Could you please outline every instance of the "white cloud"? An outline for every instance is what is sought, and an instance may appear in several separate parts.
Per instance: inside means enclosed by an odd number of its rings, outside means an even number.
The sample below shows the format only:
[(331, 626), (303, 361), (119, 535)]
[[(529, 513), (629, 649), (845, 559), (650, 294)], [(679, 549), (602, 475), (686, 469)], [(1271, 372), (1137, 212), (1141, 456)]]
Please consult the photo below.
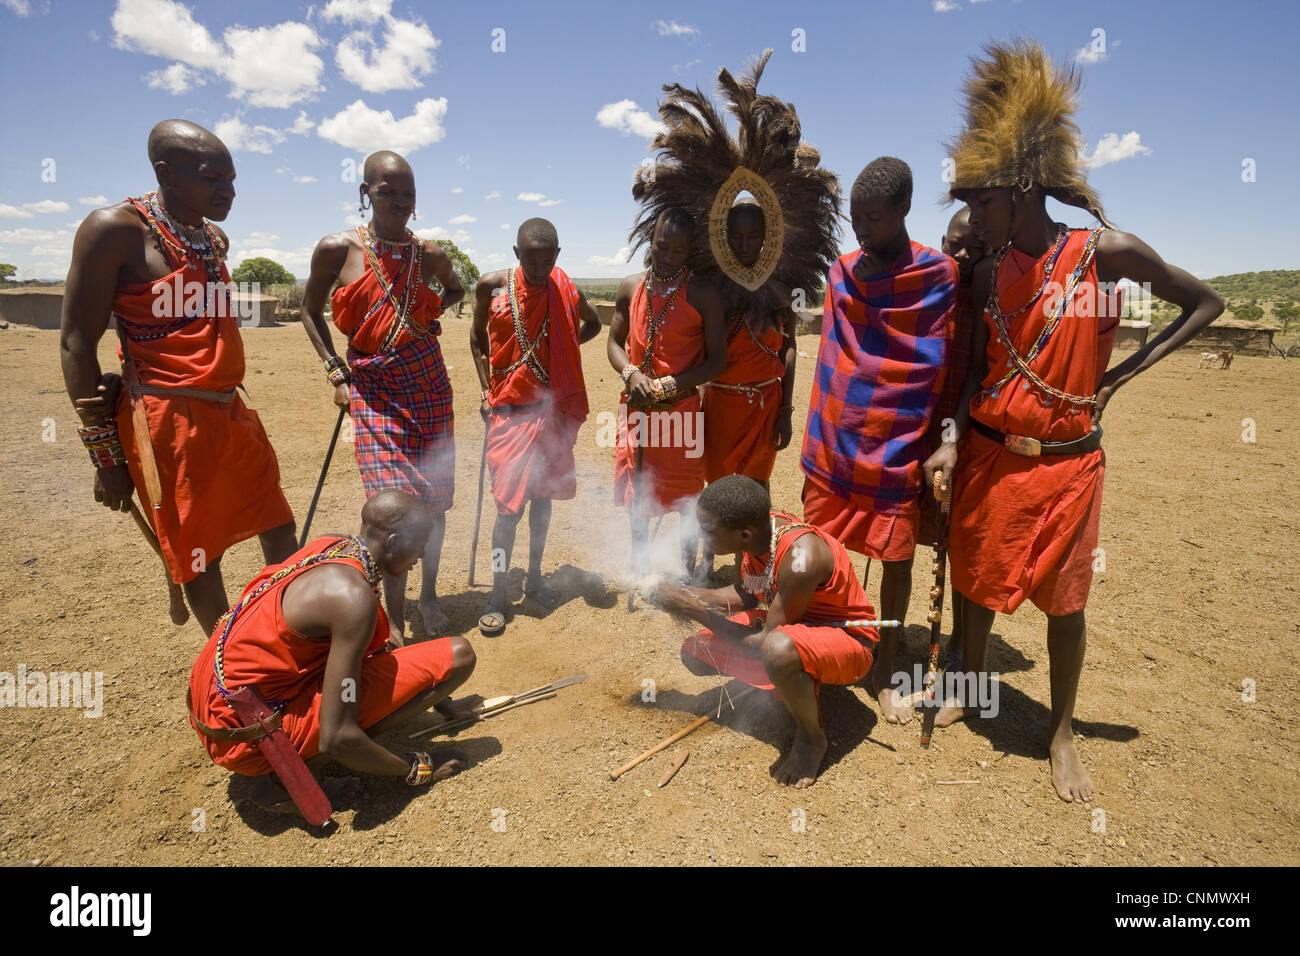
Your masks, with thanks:
[(1091, 156), (1088, 156), (1085, 149), (1085, 161), (1090, 168), (1097, 168), (1115, 162), (1136, 156), (1150, 154), (1152, 150), (1140, 142), (1140, 134), (1136, 131), (1131, 131), (1121, 136), (1116, 133), (1108, 133), (1102, 136)]
[(413, 230), (416, 236), (423, 239), (449, 239), (463, 249), (464, 245), (471, 240), (471, 235), (463, 230), (450, 231), (442, 227), (430, 227), (425, 229)]
[(933, 0), (932, 6), (935, 11), (940, 13), (952, 11), (958, 9), (958, 4), (952, 0)]
[(107, 205), (109, 201), (108, 197), (101, 195), (95, 195), (97, 196), (79, 197), (77, 201), (80, 204), (92, 207), (99, 207)]
[(510, 229), (512, 224), (508, 223), (504, 223), (499, 226), (500, 229), (505, 230)]
[(495, 190), (484, 196), (484, 200), (493, 200), (502, 198), (502, 194), (498, 191)]
[(698, 36), (699, 30), (692, 25), (680, 24), (675, 21), (665, 21), (661, 19), (656, 22), (657, 29), (660, 36)]
[(232, 152), (243, 151), (267, 154), (272, 152), (274, 145), (285, 141), (285, 134), (280, 130), (262, 125), (247, 125), (237, 116), (220, 119), (215, 125), (213, 131), (226, 145)]
[(3, 5), (15, 13), (18, 17), (23, 18), (30, 16), (31, 12), (31, 8), (29, 0), (0, 0)]
[(465, 190), (461, 187), (456, 187), (449, 190), (453, 194), (462, 194)]
[(412, 114), (399, 120), (388, 110), (375, 110), (366, 106), (360, 98), (332, 117), (322, 119), (316, 130), (320, 137), (367, 154), (379, 149), (391, 149), (406, 155), (443, 138), (446, 132), (441, 123), (447, 112), (447, 99), (443, 97), (436, 99), (425, 99), (418, 102)]
[(190, 90), (193, 86), (204, 85), (204, 81), (198, 73), (182, 63), (175, 63), (165, 69), (151, 72), (145, 75), (145, 80), (150, 88), (164, 90), (174, 95), (180, 95)]
[(455, 225), (461, 225), (476, 222), (476, 217), (466, 213), (450, 219), (448, 224)]
[(491, 253), (480, 258), (476, 264), (488, 269), (493, 267), (506, 265), (509, 261), (508, 257), (502, 253)]
[(296, 135), (306, 135), (314, 128), (315, 123), (307, 118), (306, 110), (302, 110), (295, 121), (286, 131)]
[(321, 14), (322, 19), (328, 21), (337, 19), (345, 23), (354, 23), (371, 24), (390, 14), (392, 0), (329, 0)]
[(283, 108), (319, 93), (323, 61), (311, 51), (322, 43), (310, 25), (292, 22), (252, 29), (237, 26), (226, 29), (220, 42), (194, 18), (190, 8), (175, 0), (119, 0), (111, 18), (116, 48), (172, 60), (172, 67), (145, 75), (151, 86), (182, 93), (181, 84), (195, 85), (203, 81), (197, 71), (210, 71), (231, 83), (231, 96), (245, 99), (248, 105)]
[(457, 164), (463, 167), (468, 168), (469, 164), (469, 159), (468, 154), (460, 154), (457, 159)]
[(322, 89), (319, 80), (324, 64), (311, 50), (320, 45), (321, 41), (312, 28), (302, 23), (288, 22), (274, 26), (251, 29), (236, 27), (225, 30), (224, 39), (230, 54), (223, 73), (233, 86), (232, 97), (246, 97), (249, 104), (255, 106), (285, 108), (309, 97)]
[(344, 38), (336, 48), (336, 63), (345, 79), (372, 94), (398, 89), (412, 89), (421, 86), (419, 76), (430, 73), (435, 65), (434, 51), (441, 43), (424, 23), (385, 17), (386, 29), (383, 48), (377, 47), (371, 35), (364, 31), (356, 31)]
[(308, 175), (304, 175), (302, 176), (296, 176), (292, 178), (295, 183), (313, 183), (319, 181), (316, 177)]
[(64, 269), (71, 258), (72, 241), (74, 234), (68, 230), (51, 230), (27, 228), (18, 228), (10, 230), (0, 230), (0, 250), (7, 253), (11, 250), (18, 249), (25, 255), (31, 257), (47, 256), (64, 262)]
[(0, 218), (30, 219), (38, 215), (43, 215), (68, 212), (70, 208), (67, 202), (47, 200), (36, 201), (18, 206), (7, 204), (0, 204)]
[(683, 64), (674, 64), (672, 68), (674, 75), (679, 75), (702, 63), (702, 60), (698, 59), (692, 59)]
[(1075, 61), (1085, 65), (1091, 65), (1102, 61), (1108, 58), (1108, 53), (1104, 50), (1097, 50), (1091, 44), (1085, 46), (1076, 52), (1072, 57)]
[(539, 207), (552, 207), (561, 204), (564, 200), (553, 199), (550, 199), (539, 202)]
[(600, 126), (619, 130), (625, 134), (633, 133), (639, 136), (650, 138), (665, 131), (666, 127), (647, 112), (638, 108), (636, 103), (631, 98), (604, 105), (595, 116)]
[(516, 197), (518, 201), (531, 202), (539, 202), (545, 199), (545, 194), (532, 192), (521, 192)]
[[(314, 246), (307, 245), (291, 250), (271, 246), (255, 244), (254, 237), (262, 234), (253, 233), (244, 242), (236, 242), (229, 257), (231, 269), (247, 258), (265, 257), (278, 263), (294, 274), (297, 281), (304, 281), (310, 270), (310, 260)], [(272, 241), (278, 237), (256, 241), (267, 242)]]
[(632, 251), (631, 247), (622, 247), (613, 257), (591, 256), (586, 260), (588, 264), (599, 266), (610, 266), (618, 264), (624, 264), (630, 261)]

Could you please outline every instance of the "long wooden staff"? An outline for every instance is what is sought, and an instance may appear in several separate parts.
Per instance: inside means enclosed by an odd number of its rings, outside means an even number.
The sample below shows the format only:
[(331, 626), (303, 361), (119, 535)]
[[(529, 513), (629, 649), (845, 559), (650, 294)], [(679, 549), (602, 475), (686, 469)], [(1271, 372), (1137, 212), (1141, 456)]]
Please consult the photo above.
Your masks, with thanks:
[(300, 550), (305, 546), (313, 517), (319, 500), (332, 458), (346, 411), (341, 407), (328, 448), (315, 491), (303, 527), (298, 545)]
[(130, 500), (130, 513), (144, 536), (163, 563), (168, 586), (169, 598), (169, 613), (171, 621), (177, 625), (183, 625), (189, 620), (190, 614), (185, 602), (182, 587), (172, 579), (155, 532), (139, 509), (134, 500)]
[(942, 612), (944, 598), (950, 512), (952, 497), (952, 481), (944, 488), (942, 471), (936, 471), (933, 476), (932, 490), (940, 506), (939, 535), (935, 545), (934, 582), (930, 592), (931, 602), (929, 618), (931, 625), (931, 633), (928, 668), (924, 681), (920, 743), (923, 749), (928, 749), (939, 706), (937, 693), (941, 680), (939, 664)]
[(488, 426), (485, 421), (485, 427), (480, 464), (478, 483), (478, 494), (469, 569), (469, 583), (471, 587), (475, 586), (475, 572), (477, 551), (479, 543), (485, 483), (486, 461), (488, 442)]
[[(144, 486), (144, 496), (149, 499), (149, 505), (156, 515), (161, 505), (162, 489), (147, 416), (142, 397), (136, 392), (140, 384), (137, 367), (130, 351), (128, 337), (120, 321), (114, 320), (122, 352), (123, 381), (128, 390), (128, 398), (132, 411), (132, 423)], [(156, 531), (132, 500), (129, 506), (134, 519), (150, 545), (163, 560), (168, 589), (170, 619), (177, 625), (186, 623), (190, 617), (180, 585), (174, 581), (163, 557), (160, 544)]]

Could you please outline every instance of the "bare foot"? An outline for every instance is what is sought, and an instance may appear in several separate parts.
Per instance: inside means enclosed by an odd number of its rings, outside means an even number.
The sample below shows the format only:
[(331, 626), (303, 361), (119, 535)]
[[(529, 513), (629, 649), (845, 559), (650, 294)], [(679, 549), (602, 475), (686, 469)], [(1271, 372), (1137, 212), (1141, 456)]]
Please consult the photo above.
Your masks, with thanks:
[[(267, 812), (301, 817), (301, 813), (292, 799), (273, 774), (258, 777), (250, 790), (250, 797), (254, 804)], [(344, 808), (362, 792), (362, 784), (357, 777), (326, 777), (319, 782), (334, 811)]]
[(783, 786), (792, 786), (798, 789), (806, 788), (814, 783), (818, 774), (828, 746), (827, 738), (823, 732), (818, 730), (815, 736), (807, 737), (797, 732), (790, 754), (771, 776), (774, 781)]
[(1052, 782), (1060, 797), (1067, 802), (1084, 802), (1091, 801), (1093, 794), (1090, 777), (1083, 765), (1072, 738), (1063, 740), (1053, 741), (1049, 749), (1049, 754), (1052, 771)]
[(470, 761), (462, 754), (455, 751), (443, 751), (429, 755), (435, 766), (432, 777), (432, 782), (435, 783), (446, 779), (465, 769)]
[(448, 617), (442, 610), (436, 596), (427, 598), (422, 597), (419, 602), (419, 607), (424, 623), (426, 633), (431, 637), (437, 638), (450, 635), (450, 621)]
[(873, 677), (870, 684), (871, 691), (876, 698), (883, 718), (887, 723), (896, 724), (907, 724), (912, 718), (912, 706), (900, 695), (895, 687), (887, 684), (880, 686), (877, 680)]
[(961, 720), (978, 716), (980, 712), (980, 708), (976, 706), (972, 707), (962, 707), (959, 697), (951, 697), (944, 700), (935, 718), (935, 728), (947, 727)]

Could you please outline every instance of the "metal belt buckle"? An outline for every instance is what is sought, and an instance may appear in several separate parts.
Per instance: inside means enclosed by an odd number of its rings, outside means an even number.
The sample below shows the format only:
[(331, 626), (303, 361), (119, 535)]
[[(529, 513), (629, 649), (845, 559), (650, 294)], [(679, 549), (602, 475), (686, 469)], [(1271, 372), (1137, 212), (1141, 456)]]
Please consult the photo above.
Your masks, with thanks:
[(1030, 437), (1007, 434), (1004, 438), (1004, 444), (1007, 449), (1017, 454), (1030, 457), (1039, 457), (1042, 453), (1041, 441)]

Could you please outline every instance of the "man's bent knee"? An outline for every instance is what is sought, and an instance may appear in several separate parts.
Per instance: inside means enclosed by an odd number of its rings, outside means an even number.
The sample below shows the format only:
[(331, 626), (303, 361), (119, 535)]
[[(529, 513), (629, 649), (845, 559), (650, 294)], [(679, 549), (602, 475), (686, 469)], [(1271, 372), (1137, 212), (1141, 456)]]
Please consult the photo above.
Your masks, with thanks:
[(469, 641), (461, 636), (454, 636), (448, 639), (452, 642), (453, 669), (467, 676), (471, 673), (476, 665), (476, 655)]
[(803, 670), (802, 660), (793, 639), (783, 631), (777, 629), (766, 636), (762, 644), (761, 656), (764, 667), (768, 675), (773, 681), (785, 677), (794, 672)]

